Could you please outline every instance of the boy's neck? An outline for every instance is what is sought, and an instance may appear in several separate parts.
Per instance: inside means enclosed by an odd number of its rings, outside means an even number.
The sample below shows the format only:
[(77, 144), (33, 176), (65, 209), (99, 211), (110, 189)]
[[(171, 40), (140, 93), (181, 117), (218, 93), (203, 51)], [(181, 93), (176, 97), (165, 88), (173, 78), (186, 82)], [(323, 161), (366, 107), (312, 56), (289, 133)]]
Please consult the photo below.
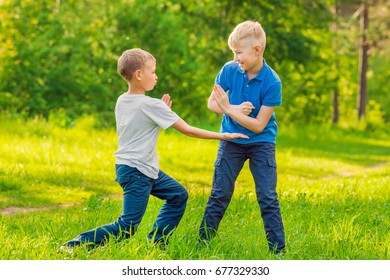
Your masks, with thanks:
[(248, 79), (251, 79), (257, 76), (261, 70), (264, 64), (262, 56), (258, 64), (259, 65), (257, 65), (251, 69), (246, 71), (246, 73), (248, 77)]
[(133, 95), (145, 95), (145, 92), (141, 93), (143, 92), (132, 92), (128, 91), (125, 93)]
[(137, 87), (133, 86), (133, 87), (129, 85), (128, 89), (127, 94), (140, 94), (145, 95), (145, 93), (144, 89)]

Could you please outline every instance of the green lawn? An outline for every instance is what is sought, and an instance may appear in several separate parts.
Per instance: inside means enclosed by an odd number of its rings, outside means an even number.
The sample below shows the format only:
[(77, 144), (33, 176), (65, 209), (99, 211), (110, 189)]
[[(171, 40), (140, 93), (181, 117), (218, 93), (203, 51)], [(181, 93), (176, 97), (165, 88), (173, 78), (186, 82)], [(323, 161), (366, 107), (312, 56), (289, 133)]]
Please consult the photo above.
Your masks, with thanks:
[[(252, 177), (246, 165), (237, 181), (234, 197), (220, 226), (219, 234), (208, 247), (196, 247), (198, 228), (211, 187), (213, 168), (218, 142), (211, 140), (199, 140), (180, 135), (170, 129), (161, 133), (158, 146), (161, 169), (185, 185), (190, 193), (186, 212), (167, 249), (163, 251), (155, 248), (145, 241), (162, 201), (152, 198), (138, 232), (133, 238), (89, 251), (82, 246), (72, 254), (60, 254), (56, 251), (61, 244), (81, 232), (112, 221), (121, 213), (121, 189), (114, 181), (114, 153), (116, 146), (115, 130), (97, 130), (92, 128), (92, 120), (87, 118), (77, 122), (75, 128), (64, 129), (40, 120), (24, 122), (0, 117), (1, 128), (0, 144), (0, 260), (94, 259), (113, 259), (117, 260), (134, 259), (169, 260), (227, 259), (238, 260), (276, 259), (268, 252), (258, 206), (256, 202)], [(286, 233), (288, 251), (283, 258), (287, 260), (390, 260), (390, 210), (389, 206), (390, 182), (390, 135), (383, 133), (379, 135), (356, 131), (314, 127), (296, 128), (281, 126), (277, 146), (278, 178), (278, 189)]]

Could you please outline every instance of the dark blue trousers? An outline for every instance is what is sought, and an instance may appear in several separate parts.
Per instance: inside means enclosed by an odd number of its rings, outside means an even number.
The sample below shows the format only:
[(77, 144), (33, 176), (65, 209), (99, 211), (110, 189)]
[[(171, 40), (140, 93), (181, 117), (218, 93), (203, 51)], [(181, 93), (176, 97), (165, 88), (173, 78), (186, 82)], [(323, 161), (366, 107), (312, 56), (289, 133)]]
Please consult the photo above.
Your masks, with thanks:
[(275, 155), (275, 145), (271, 143), (237, 144), (232, 142), (224, 141), (220, 141), (215, 166), (212, 188), (211, 192), (200, 227), (200, 239), (209, 240), (216, 234), (221, 220), (231, 200), (233, 194), (235, 182), (246, 160), (249, 160), (249, 167), (255, 182), (257, 199), (262, 217), (268, 243), (270, 250), (281, 251), (285, 246), (284, 228), (280, 212), (280, 207), (276, 190), (277, 179), (277, 175)]
[(97, 245), (103, 245), (110, 237), (121, 238), (129, 238), (134, 234), (144, 215), (150, 195), (152, 195), (165, 201), (148, 236), (149, 240), (156, 242), (167, 239), (171, 233), (178, 225), (184, 213), (188, 197), (187, 190), (180, 184), (162, 171), (160, 171), (157, 179), (151, 179), (140, 172), (135, 168), (124, 165), (116, 165), (117, 181), (121, 186), (123, 190), (123, 211), (119, 218), (114, 222), (80, 234), (72, 240), (67, 242), (68, 246), (80, 245), (80, 243), (87, 243)]

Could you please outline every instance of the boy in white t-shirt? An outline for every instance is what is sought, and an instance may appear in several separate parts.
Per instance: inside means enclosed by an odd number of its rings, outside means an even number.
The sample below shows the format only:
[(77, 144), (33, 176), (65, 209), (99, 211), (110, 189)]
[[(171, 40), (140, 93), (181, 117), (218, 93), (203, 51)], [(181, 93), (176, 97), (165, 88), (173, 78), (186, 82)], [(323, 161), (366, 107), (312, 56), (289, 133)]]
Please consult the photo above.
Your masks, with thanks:
[(134, 234), (144, 215), (150, 194), (165, 201), (148, 237), (155, 244), (165, 245), (172, 232), (178, 225), (184, 213), (188, 196), (186, 189), (178, 182), (160, 170), (156, 150), (156, 146), (160, 128), (165, 129), (172, 127), (184, 134), (193, 137), (209, 139), (229, 140), (248, 137), (239, 133), (216, 133), (190, 126), (170, 109), (172, 103), (168, 94), (163, 95), (162, 100), (146, 96), (145, 93), (153, 89), (157, 82), (156, 67), (156, 59), (149, 53), (140, 49), (131, 49), (125, 51), (118, 60), (118, 72), (128, 84), (128, 91), (118, 98), (115, 109), (116, 125), (118, 137), (118, 148), (115, 153), (116, 159), (116, 180), (121, 186), (123, 190), (123, 211), (119, 218), (114, 222), (80, 234), (72, 240), (66, 242), (62, 248), (67, 248), (77, 246), (83, 243), (94, 247), (103, 244), (113, 237), (117, 240), (130, 237)]

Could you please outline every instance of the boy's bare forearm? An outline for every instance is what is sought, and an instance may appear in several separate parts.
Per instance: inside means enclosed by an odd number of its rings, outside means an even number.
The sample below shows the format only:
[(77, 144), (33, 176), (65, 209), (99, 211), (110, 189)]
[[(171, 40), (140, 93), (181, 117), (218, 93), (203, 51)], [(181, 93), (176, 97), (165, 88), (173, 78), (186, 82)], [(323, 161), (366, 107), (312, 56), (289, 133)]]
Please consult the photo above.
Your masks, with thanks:
[(230, 104), (230, 108), (229, 113), (225, 112), (218, 105), (215, 101), (211, 101), (213, 102), (209, 102), (208, 107), (211, 110), (219, 114), (226, 114), (228, 115), (241, 125), (246, 128), (256, 133), (259, 133), (264, 129), (265, 125), (262, 128), (262, 123), (257, 119), (248, 116), (244, 114), (240, 111), (239, 106), (231, 105)]
[(209, 99), (208, 104), (208, 109), (218, 114), (224, 114), (224, 113), (215, 101), (216, 100)]
[(238, 123), (242, 126), (256, 133), (258, 133), (262, 132), (266, 125), (266, 123), (256, 118), (253, 118), (242, 113), (237, 107), (231, 106), (230, 106), (229, 110), (224, 113), (228, 115)]
[(219, 133), (206, 130), (191, 126), (187, 124), (184, 120), (180, 119), (177, 122), (172, 125), (172, 129), (173, 128), (186, 135), (192, 137), (206, 139), (228, 140), (231, 140), (239, 138), (247, 138), (249, 137), (240, 133)]
[[(223, 113), (228, 115), (238, 123), (244, 127), (256, 133), (261, 133), (267, 124), (270, 119), (274, 109), (273, 107), (263, 106), (260, 109), (258, 114), (256, 118), (253, 118), (243, 113), (239, 106), (230, 105), (228, 97), (222, 88), (218, 85), (214, 85), (212, 94), (212, 98)], [(247, 107), (249, 108), (249, 113), (254, 108), (253, 104), (249, 102), (245, 102), (242, 104), (244, 109)]]
[(180, 119), (177, 122), (171, 126), (173, 128), (186, 135), (192, 137), (207, 139), (221, 139), (221, 134), (219, 133), (209, 131), (194, 127), (191, 126), (187, 124), (184, 120)]
[[(208, 109), (212, 111), (222, 115), (225, 114), (223, 110), (220, 108), (216, 102), (217, 101), (210, 101), (209, 99), (208, 105)], [(233, 107), (237, 107), (235, 108), (239, 109), (239, 105), (231, 105)]]
[(198, 128), (190, 126), (189, 129), (184, 132), (183, 133), (188, 136), (197, 138), (208, 139), (222, 139), (222, 135), (219, 133), (208, 131)]

